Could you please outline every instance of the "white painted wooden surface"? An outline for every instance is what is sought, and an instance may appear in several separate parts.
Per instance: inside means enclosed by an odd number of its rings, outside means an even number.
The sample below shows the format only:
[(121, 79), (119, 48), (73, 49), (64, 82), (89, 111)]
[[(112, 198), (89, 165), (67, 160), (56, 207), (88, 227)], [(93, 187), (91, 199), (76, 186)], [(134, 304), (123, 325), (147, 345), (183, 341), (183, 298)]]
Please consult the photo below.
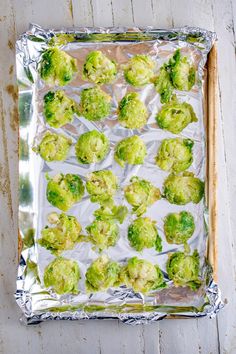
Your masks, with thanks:
[[(236, 354), (236, 348), (236, 199), (236, 77), (236, 40), (235, 36), (236, 0), (0, 0), (0, 353), (9, 354), (43, 354), (66, 353), (93, 354), (97, 353), (108, 354), (160, 354), (193, 354), (197, 353), (208, 354)], [(152, 25), (165, 28), (186, 25), (200, 26), (216, 31), (218, 35), (219, 65), (219, 132), (218, 140), (219, 174), (219, 284), (223, 293), (223, 299), (227, 299), (228, 304), (216, 319), (182, 320), (166, 320), (152, 325), (131, 327), (114, 321), (102, 322), (61, 322), (47, 323), (33, 327), (25, 327), (19, 324), (20, 313), (14, 301), (15, 282), (17, 261), (17, 105), (15, 70), (14, 43), (19, 34), (27, 29), (30, 21), (46, 27), (54, 27), (84, 25), (110, 26), (115, 25)]]

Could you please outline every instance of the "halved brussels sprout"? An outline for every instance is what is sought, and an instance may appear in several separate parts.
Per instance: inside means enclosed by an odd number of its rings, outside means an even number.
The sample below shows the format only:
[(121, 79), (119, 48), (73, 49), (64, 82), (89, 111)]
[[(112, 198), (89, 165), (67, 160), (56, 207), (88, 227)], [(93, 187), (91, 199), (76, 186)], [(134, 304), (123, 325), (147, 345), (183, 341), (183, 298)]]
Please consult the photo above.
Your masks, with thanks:
[(187, 255), (182, 252), (176, 252), (170, 255), (166, 265), (168, 276), (173, 281), (175, 286), (187, 286), (195, 291), (200, 287), (201, 283), (199, 276), (200, 266), (199, 255), (196, 249), (192, 255)]
[(146, 212), (148, 206), (150, 206), (155, 203), (155, 202), (161, 198), (161, 195), (160, 190), (153, 185), (148, 181), (140, 178), (136, 176), (135, 176), (130, 179), (131, 184), (125, 187), (124, 190), (125, 197), (129, 204), (133, 205), (133, 211), (137, 216), (141, 216), (142, 214)]
[(65, 52), (55, 47), (47, 49), (43, 52), (42, 57), (40, 64), (39, 72), (42, 79), (48, 84), (52, 86), (55, 85), (63, 86), (67, 84), (72, 80), (77, 69), (76, 63), (76, 59), (72, 57)]
[(69, 250), (73, 249), (76, 243), (80, 234), (81, 230), (81, 226), (77, 220), (74, 216), (69, 216), (63, 213), (59, 214), (55, 213), (51, 213), (48, 218), (48, 220), (50, 223), (55, 225), (55, 227), (50, 227), (46, 226), (41, 232), (41, 239), (37, 240), (39, 244), (49, 250), (53, 253), (58, 254), (65, 250)]
[(95, 130), (92, 130), (81, 135), (78, 140), (75, 148), (76, 154), (76, 156), (79, 162), (83, 164), (88, 164), (92, 163), (99, 162), (104, 159), (107, 154), (109, 150), (109, 141), (105, 134), (99, 132)]
[(149, 83), (152, 78), (154, 74), (155, 63), (154, 62), (149, 55), (142, 55), (138, 54), (138, 55), (133, 56), (125, 66), (124, 71), (124, 75), (127, 82), (132, 85), (137, 87), (145, 85)]
[(160, 99), (161, 103), (166, 103), (170, 101), (173, 93), (174, 88), (171, 81), (170, 76), (170, 74), (167, 70), (165, 65), (161, 67), (160, 72), (156, 79), (154, 80), (154, 84), (157, 91), (160, 95)]
[(111, 97), (105, 92), (98, 87), (90, 87), (92, 88), (87, 88), (82, 90), (81, 95), (81, 99), (79, 109), (80, 114), (90, 121), (99, 121), (105, 119), (110, 114), (111, 110)]
[(118, 183), (117, 178), (113, 173), (112, 171), (108, 170), (102, 170), (98, 171), (95, 171), (89, 174), (88, 174), (87, 178), (86, 187), (87, 191), (90, 195), (90, 198), (92, 202), (97, 202), (101, 203), (110, 201), (116, 192), (118, 187)]
[(49, 203), (58, 208), (64, 211), (68, 210), (76, 203), (81, 199), (84, 193), (84, 188), (83, 183), (81, 179), (78, 175), (72, 174), (67, 174), (65, 175), (61, 173), (56, 175), (51, 179), (49, 177), (49, 182), (48, 182), (46, 194), (47, 194), (47, 199)]
[(37, 153), (39, 153), (42, 158), (46, 161), (50, 162), (55, 161), (62, 161), (66, 159), (71, 145), (72, 143), (71, 139), (70, 139), (65, 136), (61, 134), (52, 133), (48, 131), (45, 134), (38, 147), (32, 149)]
[(87, 231), (89, 235), (89, 239), (94, 245), (98, 247), (100, 251), (101, 251), (111, 246), (115, 245), (118, 239), (119, 233), (119, 229), (117, 225), (112, 221), (106, 220), (95, 220), (93, 223), (86, 227), (86, 231)]
[(118, 109), (118, 120), (120, 124), (126, 128), (132, 129), (136, 129), (141, 128), (147, 123), (148, 116), (148, 112), (146, 107), (144, 103), (141, 101), (139, 97), (140, 97), (138, 93), (134, 92), (130, 92), (123, 97), (119, 104)]
[(67, 96), (63, 90), (58, 90), (54, 92), (50, 91), (44, 96), (44, 115), (46, 119), (46, 121), (50, 126), (55, 128), (59, 128), (73, 120), (73, 116), (76, 111), (76, 105), (74, 101), (75, 100), (73, 100)]
[(132, 287), (135, 292), (141, 292), (145, 294), (153, 290), (166, 287), (166, 283), (164, 282), (164, 278), (162, 273), (158, 265), (154, 265), (147, 260), (136, 258), (138, 257), (134, 257), (129, 259), (127, 265), (123, 267), (120, 273), (120, 284), (124, 284), (128, 287)]
[(156, 163), (162, 170), (169, 171), (177, 173), (185, 170), (189, 168), (192, 163), (193, 159), (192, 149), (194, 142), (190, 139), (173, 138), (171, 139), (164, 139), (161, 144), (156, 157)]
[(52, 287), (55, 292), (60, 295), (63, 294), (78, 294), (78, 284), (80, 277), (80, 272), (79, 267), (76, 261), (62, 257), (58, 257), (51, 262), (45, 269), (44, 274), (44, 283), (47, 288)]
[(101, 220), (105, 220), (116, 221), (122, 224), (128, 213), (128, 209), (126, 206), (120, 205), (116, 205), (112, 204), (110, 205), (103, 205), (98, 209), (95, 211), (93, 215), (98, 219)]
[(183, 91), (187, 91), (191, 90), (191, 89), (195, 83), (196, 70), (195, 69), (189, 62), (187, 57), (185, 56), (181, 56), (180, 50), (178, 48), (169, 62), (171, 80), (174, 87), (179, 90)]
[(147, 217), (140, 217), (133, 221), (133, 223), (129, 226), (128, 231), (128, 238), (131, 245), (136, 251), (141, 251), (145, 248), (150, 248), (155, 247), (156, 251), (161, 252), (162, 250), (162, 241), (158, 233), (156, 226), (156, 222)]
[(197, 122), (198, 120), (192, 107), (190, 104), (185, 102), (181, 103), (174, 99), (174, 100), (164, 105), (158, 113), (156, 117), (156, 121), (161, 129), (165, 129), (175, 134), (178, 134), (192, 122)]
[(171, 213), (166, 216), (164, 220), (164, 231), (166, 238), (167, 242), (171, 244), (185, 244), (188, 240), (193, 235), (195, 228), (195, 226), (194, 219), (191, 213), (186, 211), (182, 211), (179, 213)]
[(87, 291), (95, 292), (98, 291), (105, 291), (109, 288), (117, 285), (118, 277), (120, 271), (120, 267), (118, 263), (111, 261), (106, 255), (102, 255), (102, 256), (98, 258), (91, 264), (87, 270), (86, 275), (86, 285)]
[(122, 167), (124, 167), (125, 163), (135, 165), (139, 164), (143, 164), (147, 151), (146, 147), (143, 141), (139, 136), (133, 135), (133, 136), (126, 138), (122, 140), (116, 145), (115, 149), (115, 153), (114, 157), (116, 162)]
[(204, 183), (199, 178), (195, 177), (193, 173), (187, 171), (178, 175), (170, 174), (164, 182), (164, 196), (169, 202), (173, 204), (184, 205), (190, 202), (192, 202), (196, 204), (200, 202), (204, 194)]
[(83, 79), (91, 81), (97, 84), (102, 84), (111, 83), (116, 78), (117, 72), (117, 67), (116, 63), (112, 60), (111, 60), (100, 51), (92, 51), (87, 55), (86, 60), (83, 67)]

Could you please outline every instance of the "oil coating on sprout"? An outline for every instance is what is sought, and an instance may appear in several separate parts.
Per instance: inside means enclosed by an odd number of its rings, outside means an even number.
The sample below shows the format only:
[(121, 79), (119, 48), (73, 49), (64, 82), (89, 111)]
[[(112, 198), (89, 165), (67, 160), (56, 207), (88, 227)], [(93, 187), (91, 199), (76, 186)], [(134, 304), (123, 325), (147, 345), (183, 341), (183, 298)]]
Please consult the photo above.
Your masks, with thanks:
[(102, 203), (110, 201), (116, 192), (118, 188), (118, 183), (117, 178), (113, 173), (112, 171), (108, 170), (102, 170), (98, 171), (95, 171), (91, 173), (87, 176), (86, 188), (92, 202), (97, 202)]
[(133, 56), (125, 66), (124, 71), (124, 75), (127, 82), (132, 85), (136, 87), (144, 86), (150, 82), (154, 75), (155, 62), (152, 60), (150, 56), (141, 54), (140, 54)]
[(48, 131), (44, 136), (40, 143), (38, 147), (33, 149), (36, 152), (46, 161), (50, 162), (55, 161), (62, 161), (66, 159), (70, 148), (72, 143), (71, 139), (70, 139), (65, 136), (61, 134), (52, 133)]
[(97, 86), (98, 87), (87, 88), (82, 90), (81, 95), (81, 99), (79, 107), (79, 113), (87, 119), (91, 121), (99, 121), (105, 119), (110, 114), (111, 110), (111, 97)]

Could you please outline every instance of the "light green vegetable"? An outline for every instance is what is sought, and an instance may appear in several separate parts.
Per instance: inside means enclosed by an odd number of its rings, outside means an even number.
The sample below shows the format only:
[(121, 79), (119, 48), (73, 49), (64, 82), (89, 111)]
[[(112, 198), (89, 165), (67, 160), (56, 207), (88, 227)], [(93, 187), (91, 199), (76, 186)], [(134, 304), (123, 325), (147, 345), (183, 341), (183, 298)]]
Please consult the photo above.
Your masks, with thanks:
[(101, 251), (111, 246), (115, 245), (118, 239), (119, 233), (119, 229), (117, 225), (112, 221), (106, 220), (95, 220), (92, 224), (86, 227), (86, 231), (87, 231), (89, 235), (89, 239), (94, 245), (98, 247), (100, 251)]
[(195, 83), (195, 69), (189, 62), (187, 57), (185, 56), (181, 56), (181, 55), (179, 48), (174, 54), (172, 59), (170, 59), (169, 63), (171, 80), (174, 87), (179, 90), (183, 91), (187, 91), (191, 90), (191, 89)]
[(199, 259), (199, 255), (196, 249), (192, 255), (187, 255), (182, 252), (176, 252), (170, 255), (166, 266), (168, 277), (173, 281), (175, 286), (187, 286), (193, 290), (197, 290), (201, 286), (201, 281), (199, 277), (200, 266)]
[(157, 91), (160, 95), (160, 99), (161, 103), (166, 103), (170, 101), (173, 93), (174, 88), (171, 81), (170, 74), (167, 70), (165, 64), (161, 67), (160, 72), (156, 79), (154, 80), (154, 84)]
[(189, 172), (184, 172), (178, 175), (170, 174), (164, 182), (164, 196), (169, 202), (173, 204), (184, 205), (190, 202), (192, 202), (196, 204), (200, 202), (204, 194), (204, 183), (199, 178), (195, 177), (193, 173)]
[(112, 60), (111, 60), (100, 51), (92, 51), (87, 55), (86, 60), (83, 67), (83, 79), (91, 81), (97, 84), (102, 84), (111, 83), (116, 78), (117, 72), (117, 67), (116, 63)]
[(76, 106), (75, 102), (66, 95), (64, 91), (60, 90), (58, 90), (54, 92), (50, 91), (44, 96), (44, 115), (46, 119), (46, 121), (50, 126), (55, 128), (59, 128), (66, 124), (70, 122), (72, 122), (74, 113), (76, 112)]
[(109, 288), (117, 285), (118, 277), (120, 269), (120, 267), (117, 263), (110, 260), (106, 255), (102, 255), (102, 256), (98, 258), (91, 264), (87, 270), (86, 275), (86, 285), (87, 291), (95, 292), (98, 291), (105, 291)]
[(62, 161), (66, 159), (71, 145), (72, 143), (71, 139), (70, 139), (65, 136), (61, 134), (52, 133), (48, 131), (44, 136), (39, 145), (39, 146), (33, 149), (35, 152), (39, 153), (42, 158), (46, 161), (50, 162), (55, 161)]
[(109, 150), (109, 141), (107, 137), (102, 133), (99, 132), (95, 130), (92, 130), (81, 135), (78, 140), (75, 148), (76, 154), (76, 156), (79, 162), (83, 164), (88, 164), (102, 161), (105, 157), (107, 154)]
[(139, 95), (139, 94), (135, 92), (132, 92), (125, 95), (120, 102), (118, 108), (118, 120), (120, 124), (126, 128), (132, 129), (136, 129), (141, 128), (147, 123), (148, 116), (148, 112), (146, 107), (144, 103), (140, 100)]
[(156, 121), (161, 129), (165, 129), (175, 134), (181, 133), (183, 129), (193, 122), (197, 122), (198, 120), (193, 109), (191, 105), (185, 102), (181, 103), (174, 99), (174, 100), (164, 105), (158, 113), (156, 117)]
[(56, 85), (63, 86), (69, 83), (73, 78), (76, 71), (77, 71), (76, 60), (77, 59), (73, 58), (65, 52), (55, 47), (47, 49), (43, 52), (42, 57), (40, 64), (39, 72), (42, 79), (48, 84), (52, 86)]
[(155, 203), (155, 202), (161, 198), (161, 194), (159, 189), (157, 188), (148, 181), (140, 178), (136, 176), (135, 176), (130, 179), (131, 184), (125, 187), (124, 190), (125, 197), (129, 204), (133, 205), (133, 212), (138, 216), (140, 216), (146, 212), (148, 206), (150, 206)]
[(182, 211), (179, 213), (171, 213), (166, 216), (164, 220), (164, 231), (166, 238), (167, 242), (171, 244), (183, 244), (187, 242), (189, 238), (193, 235), (195, 228), (194, 218), (193, 218), (192, 214), (186, 211)]
[(46, 226), (41, 233), (41, 239), (37, 240), (39, 244), (49, 250), (55, 254), (60, 254), (61, 251), (73, 249), (76, 243), (80, 234), (81, 230), (81, 226), (77, 220), (74, 216), (69, 216), (63, 213), (59, 214), (55, 213), (50, 213), (48, 220), (50, 223), (55, 225), (55, 227), (50, 227)]
[(111, 110), (111, 97), (97, 86), (98, 87), (94, 87), (83, 89), (81, 93), (81, 99), (79, 109), (80, 114), (90, 121), (99, 121), (105, 119), (110, 114)]
[(122, 268), (120, 275), (120, 284), (124, 284), (128, 287), (132, 287), (135, 292), (141, 292), (145, 294), (153, 290), (166, 287), (164, 280), (163, 275), (160, 269), (157, 265), (153, 265), (153, 264), (146, 260), (137, 258), (138, 257), (134, 257), (129, 259), (127, 265)]
[(80, 272), (79, 267), (76, 261), (62, 257), (58, 257), (51, 262), (45, 269), (44, 274), (44, 283), (47, 288), (52, 287), (55, 292), (60, 295), (63, 294), (78, 294), (78, 284), (80, 277)]
[(58, 208), (64, 211), (68, 211), (71, 207), (81, 199), (84, 193), (84, 188), (83, 183), (81, 179), (78, 175), (72, 174), (68, 174), (64, 175), (61, 173), (56, 175), (51, 179), (50, 178), (48, 183), (46, 192), (49, 203)]
[(133, 136), (126, 138), (122, 140), (116, 145), (115, 149), (115, 153), (114, 157), (116, 162), (122, 167), (124, 167), (125, 163), (135, 165), (139, 164), (143, 164), (147, 151), (146, 147), (143, 141), (139, 136), (133, 135)]
[(152, 78), (154, 74), (155, 63), (154, 62), (148, 55), (142, 55), (138, 54), (138, 55), (133, 56), (126, 65), (124, 69), (124, 75), (127, 82), (132, 85), (137, 87), (145, 85), (149, 83)]
[(112, 171), (108, 170), (102, 170), (100, 171), (95, 171), (91, 173), (87, 176), (86, 188), (88, 193), (90, 194), (90, 198), (92, 202), (97, 202), (101, 203), (110, 201), (116, 192), (118, 188), (118, 183), (117, 178), (113, 173)]
[(169, 171), (177, 173), (185, 170), (189, 168), (192, 163), (193, 159), (192, 149), (194, 142), (190, 139), (172, 138), (174, 139), (164, 139), (161, 144), (156, 157), (156, 163), (162, 170)]
[(120, 205), (116, 205), (112, 204), (110, 205), (103, 205), (98, 209), (94, 212), (94, 216), (98, 219), (101, 220), (105, 220), (116, 221), (122, 224), (128, 213), (128, 209), (126, 206)]
[(133, 221), (133, 223), (129, 226), (128, 231), (128, 238), (131, 245), (135, 250), (140, 252), (141, 251), (145, 248), (150, 248), (155, 247), (156, 251), (161, 252), (162, 250), (162, 241), (158, 233), (156, 226), (156, 222), (147, 217), (140, 217)]

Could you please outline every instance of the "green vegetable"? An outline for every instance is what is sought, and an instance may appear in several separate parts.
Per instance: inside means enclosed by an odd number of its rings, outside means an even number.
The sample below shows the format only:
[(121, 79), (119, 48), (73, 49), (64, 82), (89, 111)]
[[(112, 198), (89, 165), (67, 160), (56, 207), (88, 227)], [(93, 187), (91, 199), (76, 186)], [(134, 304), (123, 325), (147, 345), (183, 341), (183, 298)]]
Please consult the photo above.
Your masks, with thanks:
[(137, 216), (141, 216), (142, 214), (146, 212), (148, 206), (150, 206), (155, 203), (155, 202), (161, 198), (161, 195), (160, 190), (153, 185), (148, 181), (140, 178), (136, 176), (133, 176), (130, 181), (132, 183), (124, 188), (125, 197), (129, 204), (133, 205), (133, 211)]
[(94, 212), (94, 216), (99, 220), (105, 220), (116, 221), (122, 224), (128, 213), (128, 210), (126, 206), (111, 204), (113, 205), (103, 205), (98, 209)]
[(179, 213), (171, 213), (166, 216), (164, 220), (164, 232), (168, 243), (173, 244), (183, 244), (187, 242), (189, 238), (193, 235), (195, 228), (194, 218), (193, 218), (192, 214), (186, 211), (182, 211)]
[(83, 183), (81, 179), (78, 175), (72, 174), (68, 174), (64, 175), (62, 173), (55, 175), (51, 180), (50, 178), (47, 187), (47, 192), (46, 192), (49, 203), (58, 208), (64, 211), (68, 210), (76, 203), (81, 199), (84, 193), (84, 188)]
[(184, 205), (190, 202), (192, 202), (196, 204), (200, 202), (204, 194), (204, 183), (199, 178), (195, 177), (193, 173), (189, 172), (184, 172), (178, 175), (170, 174), (167, 178), (164, 183), (164, 196), (169, 202), (173, 204)]
[(154, 62), (148, 55), (136, 55), (131, 58), (127, 64), (124, 69), (124, 75), (127, 82), (132, 85), (137, 87), (145, 85), (149, 83), (152, 78), (154, 74), (155, 63)]
[(199, 257), (197, 250), (195, 250), (192, 255), (186, 255), (182, 252), (176, 252), (170, 255), (166, 266), (168, 277), (173, 281), (175, 286), (187, 286), (193, 290), (197, 290), (201, 285), (201, 281), (199, 278), (199, 272), (200, 268)]
[(56, 85), (63, 86), (69, 83), (73, 79), (75, 71), (77, 71), (76, 60), (77, 59), (73, 58), (65, 52), (55, 47), (47, 49), (43, 52), (42, 57), (40, 64), (39, 72), (42, 79), (48, 84), (52, 86)]
[(50, 91), (44, 96), (44, 115), (48, 124), (52, 127), (57, 128), (59, 128), (73, 120), (73, 116), (76, 110), (76, 106), (75, 102), (66, 95), (64, 91), (60, 90), (58, 90), (54, 92)]
[(86, 227), (87, 233), (88, 231), (90, 241), (99, 248), (100, 251), (105, 249), (116, 244), (119, 235), (119, 231), (118, 227), (113, 221), (105, 220), (95, 220), (92, 224)]
[(63, 294), (78, 294), (78, 282), (80, 278), (80, 272), (79, 267), (76, 261), (62, 257), (58, 257), (51, 262), (45, 269), (44, 274), (44, 283), (46, 287), (52, 287), (56, 293), (60, 295)]
[(117, 67), (116, 63), (112, 60), (111, 60), (100, 51), (92, 51), (87, 55), (86, 60), (83, 67), (83, 79), (91, 81), (97, 84), (104, 84), (111, 83), (116, 78), (117, 72)]
[(185, 170), (191, 166), (193, 159), (192, 149), (194, 142), (190, 139), (173, 138), (171, 139), (164, 139), (162, 142), (156, 157), (156, 163), (162, 170), (169, 171), (177, 173)]
[(98, 87), (93, 87), (85, 89), (82, 90), (81, 95), (81, 100), (80, 104), (79, 109), (80, 114), (90, 121), (99, 121), (105, 119), (110, 114), (111, 110), (111, 97), (97, 86)]
[(92, 130), (81, 135), (78, 140), (75, 148), (78, 161), (83, 164), (87, 164), (92, 163), (99, 162), (104, 159), (107, 154), (109, 150), (109, 141), (107, 137), (102, 133), (99, 132), (95, 130)]
[(57, 254), (61, 253), (61, 251), (73, 249), (75, 245), (78, 240), (79, 235), (81, 231), (81, 226), (77, 220), (74, 216), (69, 216), (63, 213), (59, 214), (55, 213), (50, 213), (48, 220), (51, 224), (55, 224), (55, 227), (50, 227), (46, 226), (41, 233), (41, 239), (37, 240), (39, 244), (52, 252), (52, 253)]
[(66, 159), (71, 145), (72, 143), (71, 139), (70, 139), (65, 136), (61, 134), (52, 133), (48, 131), (44, 136), (40, 143), (38, 147), (33, 149), (35, 152), (39, 153), (42, 158), (46, 161), (50, 162), (55, 161), (62, 161)]
[(191, 90), (191, 89), (195, 83), (195, 67), (191, 66), (186, 56), (181, 56), (180, 50), (178, 48), (174, 54), (172, 59), (170, 59), (169, 63), (171, 80), (174, 87), (179, 90), (183, 91), (187, 91)]
[(165, 129), (175, 134), (181, 133), (184, 128), (189, 124), (193, 122), (197, 122), (198, 120), (193, 109), (191, 105), (185, 102), (181, 103), (174, 99), (174, 100), (164, 105), (158, 113), (156, 117), (156, 121), (161, 129)]
[(134, 92), (130, 92), (123, 97), (119, 104), (118, 111), (118, 119), (120, 124), (126, 128), (132, 129), (136, 129), (141, 128), (147, 123), (148, 116), (148, 112), (146, 107), (139, 97), (140, 97), (138, 93)]
[(162, 241), (158, 233), (156, 226), (156, 222), (147, 217), (140, 217), (133, 221), (133, 223), (129, 226), (128, 231), (128, 238), (131, 245), (135, 250), (140, 252), (141, 251), (145, 248), (150, 248), (155, 247), (155, 249), (159, 252), (163, 251), (162, 250)]
[(87, 270), (86, 275), (86, 286), (87, 290), (92, 292), (101, 291), (105, 291), (109, 288), (117, 285), (118, 277), (120, 269), (120, 267), (117, 263), (110, 260), (106, 255), (102, 255), (102, 256), (98, 258), (91, 264)]
[(132, 288), (136, 292), (148, 293), (152, 290), (156, 290), (157, 289), (166, 287), (164, 280), (163, 275), (160, 269), (157, 265), (153, 265), (153, 264), (146, 260), (137, 258), (138, 257), (134, 257), (129, 259), (127, 265), (122, 268), (120, 275), (120, 283)]
[(106, 202), (112, 199), (113, 195), (117, 192), (118, 186), (117, 178), (113, 173), (112, 171), (106, 170), (102, 170), (100, 171), (95, 171), (91, 173), (87, 176), (86, 188), (89, 194), (90, 194), (90, 198), (92, 202), (97, 202), (101, 203)]
[(145, 156), (146, 156), (147, 152), (146, 147), (143, 141), (139, 136), (133, 135), (133, 136), (126, 138), (122, 140), (116, 145), (115, 149), (115, 153), (114, 157), (116, 162), (122, 167), (124, 167), (126, 163), (134, 165), (141, 164), (143, 164)]
[(159, 75), (154, 81), (154, 84), (157, 91), (160, 95), (160, 99), (161, 103), (166, 103), (170, 101), (173, 93), (174, 88), (171, 81), (169, 72), (166, 70), (166, 66), (165, 65), (161, 67)]

